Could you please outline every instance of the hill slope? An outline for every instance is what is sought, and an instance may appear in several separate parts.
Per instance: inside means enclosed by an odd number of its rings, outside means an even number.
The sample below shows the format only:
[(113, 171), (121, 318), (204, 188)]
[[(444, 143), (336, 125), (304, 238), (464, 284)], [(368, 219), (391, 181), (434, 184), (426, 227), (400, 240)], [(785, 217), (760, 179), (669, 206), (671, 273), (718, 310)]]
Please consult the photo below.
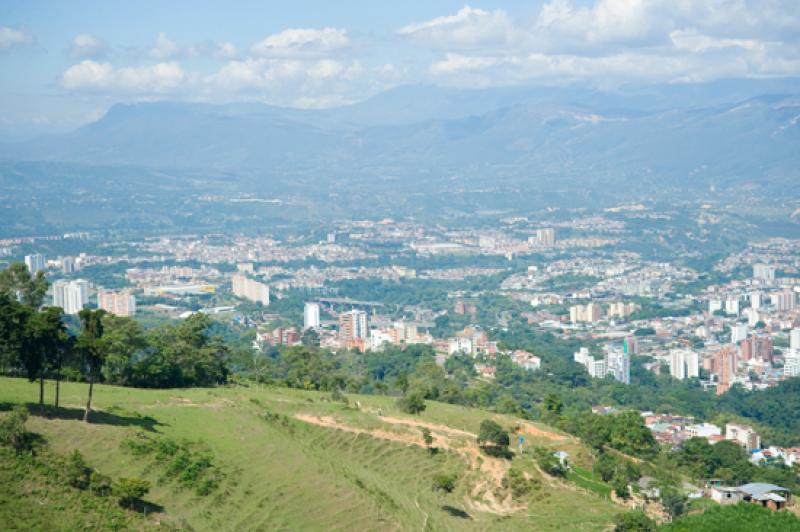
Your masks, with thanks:
[[(324, 394), (277, 388), (243, 388), (175, 390), (145, 390), (97, 386), (95, 422), (87, 425), (77, 420), (87, 386), (67, 383), (62, 389), (63, 408), (51, 418), (31, 417), (28, 429), (45, 437), (54, 453), (67, 454), (78, 448), (89, 464), (113, 478), (137, 476), (149, 480), (153, 486), (146, 502), (164, 510), (148, 516), (141, 526), (161, 523), (203, 530), (259, 529), (452, 529), (605, 529), (617, 513), (624, 510), (599, 494), (541, 474), (530, 458), (522, 456), (512, 462), (528, 492), (513, 497), (508, 484), (510, 461), (480, 455), (473, 436), (489, 413), (431, 402), (425, 412), (416, 418), (398, 413), (391, 397), (350, 397), (349, 405), (332, 401)], [(517, 424), (528, 445), (538, 444), (567, 451), (576, 465), (587, 464), (588, 453), (575, 439), (541, 426), (502, 416), (491, 416), (508, 428)], [(198, 449), (208, 462), (216, 483), (207, 494), (170, 473), (171, 458), (158, 460), (159, 452), (179, 457), (184, 449)], [(0, 382), (0, 409), (36, 397), (36, 386), (23, 380), (2, 378)], [(433, 476), (453, 472), (458, 478), (453, 494), (432, 491)], [(421, 427), (429, 428), (440, 451), (432, 455), (423, 448)]]

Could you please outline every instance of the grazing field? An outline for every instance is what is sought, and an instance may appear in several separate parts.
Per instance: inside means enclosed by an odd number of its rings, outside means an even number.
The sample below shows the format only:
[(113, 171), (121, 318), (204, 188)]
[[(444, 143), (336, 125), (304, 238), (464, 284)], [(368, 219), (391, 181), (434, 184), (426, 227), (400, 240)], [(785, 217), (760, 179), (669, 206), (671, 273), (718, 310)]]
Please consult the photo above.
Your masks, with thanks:
[[(587, 469), (590, 455), (574, 438), (542, 425), (472, 409), (432, 402), (418, 417), (400, 413), (391, 397), (349, 395), (345, 400), (334, 400), (327, 394), (273, 387), (242, 386), (210, 389), (146, 390), (96, 385), (92, 424), (80, 422), (87, 385), (72, 383), (62, 384), (62, 409), (38, 416), (38, 386), (21, 379), (1, 378), (0, 383), (0, 411), (25, 402), (32, 413), (27, 429), (46, 438), (48, 453), (64, 457), (78, 449), (93, 468), (110, 477), (140, 477), (152, 483), (146, 499), (150, 513), (133, 518), (103, 504), (87, 510), (85, 501), (64, 498), (62, 513), (93, 512), (107, 524), (127, 518), (126, 527), (143, 528), (160, 525), (208, 530), (300, 529), (315, 530), (392, 530), (534, 529), (606, 530), (616, 514), (626, 510), (601, 495), (588, 477), (575, 483), (541, 474), (527, 451), (534, 444), (568, 452), (573, 463)], [(512, 432), (513, 461), (481, 454), (474, 439), (482, 420), (491, 417)], [(3, 455), (1, 503), (25, 488), (9, 474), (8, 455)], [(455, 475), (455, 487), (450, 493), (433, 489), (435, 475)], [(53, 523), (54, 528), (74, 528), (79, 523), (95, 523), (85, 516), (83, 521), (64, 519)], [(17, 523), (21, 529), (35, 517), (22, 517), (36, 510), (25, 505)], [(431, 430), (433, 451), (426, 450), (421, 428)], [(52, 388), (47, 388), (46, 400), (52, 400)], [(516, 441), (523, 436), (522, 453)], [(40, 482), (33, 476), (24, 482)]]

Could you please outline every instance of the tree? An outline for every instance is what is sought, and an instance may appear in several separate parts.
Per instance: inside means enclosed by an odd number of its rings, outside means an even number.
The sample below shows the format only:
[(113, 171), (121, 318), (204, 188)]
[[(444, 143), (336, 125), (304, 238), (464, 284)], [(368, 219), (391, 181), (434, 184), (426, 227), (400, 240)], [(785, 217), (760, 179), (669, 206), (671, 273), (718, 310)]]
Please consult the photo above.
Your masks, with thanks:
[(554, 454), (552, 450), (539, 446), (534, 449), (534, 454), (539, 468), (545, 473), (552, 476), (565, 476), (566, 470), (559, 459)]
[(432, 446), (434, 439), (432, 435), (430, 430), (426, 427), (422, 427), (421, 431), (424, 443), (428, 452), (428, 453), (432, 453)]
[(18, 452), (26, 449), (29, 444), (25, 427), (29, 414), (27, 410), (24, 406), (18, 405), (7, 415), (0, 419), (0, 444), (9, 445)]
[(32, 277), (26, 265), (20, 262), (13, 262), (4, 270), (0, 270), (0, 293), (4, 294), (11, 298), (18, 298), (24, 305), (35, 309), (41, 306), (48, 289), (48, 284), (44, 276), (44, 271), (39, 271)]
[(594, 465), (594, 471), (598, 474), (604, 482), (610, 482), (614, 476), (619, 464), (618, 459), (607, 453), (601, 453)]
[(148, 346), (147, 338), (138, 322), (131, 318), (116, 316), (112, 314), (107, 314), (102, 317), (103, 333), (107, 349), (107, 354), (102, 370), (104, 381), (114, 384), (130, 385), (132, 361), (137, 355), (142, 354)]
[(661, 502), (665, 510), (673, 520), (683, 514), (686, 509), (686, 498), (679, 492), (672, 488), (665, 488), (661, 490)]
[(442, 491), (446, 493), (450, 493), (454, 491), (457, 478), (455, 475), (446, 473), (438, 473), (433, 478), (433, 487), (432, 485), (434, 491)]
[(103, 337), (103, 322), (104, 310), (93, 311), (89, 309), (84, 309), (79, 312), (81, 324), (81, 330), (76, 343), (76, 347), (82, 358), (83, 362), (82, 366), (89, 383), (88, 396), (83, 422), (88, 422), (91, 409), (94, 382), (99, 377), (107, 352)]
[(544, 402), (544, 411), (546, 419), (555, 420), (560, 416), (563, 409), (563, 403), (558, 395), (550, 393), (546, 396)]
[(11, 367), (17, 367), (21, 362), (21, 354), (25, 341), (25, 335), (28, 320), (32, 314), (32, 310), (18, 302), (13, 296), (0, 292), (0, 370), (6, 371)]
[(22, 353), (23, 362), (28, 378), (32, 381), (38, 378), (40, 391), (39, 396), (40, 410), (44, 411), (44, 380), (48, 369), (58, 369), (60, 375), (60, 368), (69, 349), (70, 341), (63, 320), (63, 311), (56, 307), (45, 307), (42, 311), (31, 314), (26, 324), (25, 335)]
[(479, 433), (476, 441), (483, 451), (490, 455), (507, 457), (510, 453), (508, 448), (510, 441), (508, 434), (499, 424), (489, 419), (487, 419), (481, 422)]
[(313, 328), (309, 328), (304, 331), (301, 338), (301, 342), (303, 346), (310, 348), (320, 348), (320, 336), (318, 332)]
[(422, 390), (414, 389), (409, 391), (406, 395), (397, 400), (397, 404), (401, 411), (410, 414), (416, 414), (420, 413), (426, 409), (425, 394)]
[(630, 512), (619, 514), (614, 518), (615, 527), (613, 532), (655, 532), (657, 528), (656, 523), (641, 510), (635, 510)]
[(112, 494), (119, 499), (120, 505), (127, 506), (132, 508), (134, 503), (142, 498), (149, 492), (150, 486), (149, 482), (138, 478), (120, 478), (112, 484)]

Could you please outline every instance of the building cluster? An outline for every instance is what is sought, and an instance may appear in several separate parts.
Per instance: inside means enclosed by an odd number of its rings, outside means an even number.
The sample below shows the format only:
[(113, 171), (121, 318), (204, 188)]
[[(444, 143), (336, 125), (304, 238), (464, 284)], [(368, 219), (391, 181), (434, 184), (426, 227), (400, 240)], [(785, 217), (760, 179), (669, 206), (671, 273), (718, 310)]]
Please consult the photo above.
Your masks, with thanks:
[(604, 345), (603, 350), (602, 357), (596, 358), (587, 347), (581, 347), (573, 356), (574, 361), (584, 366), (589, 374), (593, 378), (606, 378), (606, 376), (611, 376), (616, 380), (625, 384), (630, 384), (630, 363), (631, 353), (626, 349), (625, 345), (621, 346), (613, 345)]
[(260, 303), (265, 306), (269, 305), (270, 301), (270, 290), (268, 285), (250, 278), (246, 275), (241, 273), (232, 274), (231, 282), (233, 295), (240, 298), (248, 300), (255, 303)]

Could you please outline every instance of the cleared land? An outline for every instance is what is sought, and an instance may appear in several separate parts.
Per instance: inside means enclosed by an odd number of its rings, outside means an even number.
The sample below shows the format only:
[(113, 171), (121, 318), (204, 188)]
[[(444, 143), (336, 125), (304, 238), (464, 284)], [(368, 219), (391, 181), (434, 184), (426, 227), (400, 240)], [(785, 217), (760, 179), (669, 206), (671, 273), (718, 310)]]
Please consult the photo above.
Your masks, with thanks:
[[(615, 514), (625, 510), (599, 492), (588, 477), (577, 483), (543, 476), (525, 452), (510, 461), (483, 455), (474, 441), (481, 421), (489, 417), (525, 437), (525, 449), (537, 444), (568, 452), (575, 465), (588, 467), (589, 454), (574, 438), (542, 425), (462, 407), (431, 402), (420, 416), (409, 416), (397, 411), (394, 398), (375, 396), (348, 396), (348, 404), (331, 401), (329, 394), (273, 387), (237, 387), (212, 389), (146, 390), (96, 385), (94, 422), (88, 425), (79, 421), (87, 385), (71, 383), (62, 385), (62, 409), (48, 417), (32, 416), (27, 428), (44, 436), (53, 452), (64, 456), (78, 448), (94, 468), (115, 478), (136, 476), (149, 480), (153, 486), (146, 500), (158, 509), (137, 524), (141, 527), (161, 524), (205, 530), (305, 529), (310, 530), (393, 530), (536, 529), (605, 530)], [(199, 446), (208, 454), (219, 477), (218, 485), (205, 496), (165, 475), (165, 464), (148, 455), (134, 454), (125, 442), (142, 440), (167, 439)], [(0, 378), (0, 410), (37, 400), (38, 388), (22, 379)], [(441, 473), (457, 474), (456, 490), (449, 494), (432, 490), (434, 476)], [(437, 452), (430, 454), (423, 446), (421, 427), (430, 429)], [(513, 467), (525, 481), (514, 496), (508, 472)], [(65, 506), (65, 511), (78, 511), (80, 503)], [(16, 489), (11, 483), (4, 490)], [(518, 451), (515, 435), (513, 449)]]

